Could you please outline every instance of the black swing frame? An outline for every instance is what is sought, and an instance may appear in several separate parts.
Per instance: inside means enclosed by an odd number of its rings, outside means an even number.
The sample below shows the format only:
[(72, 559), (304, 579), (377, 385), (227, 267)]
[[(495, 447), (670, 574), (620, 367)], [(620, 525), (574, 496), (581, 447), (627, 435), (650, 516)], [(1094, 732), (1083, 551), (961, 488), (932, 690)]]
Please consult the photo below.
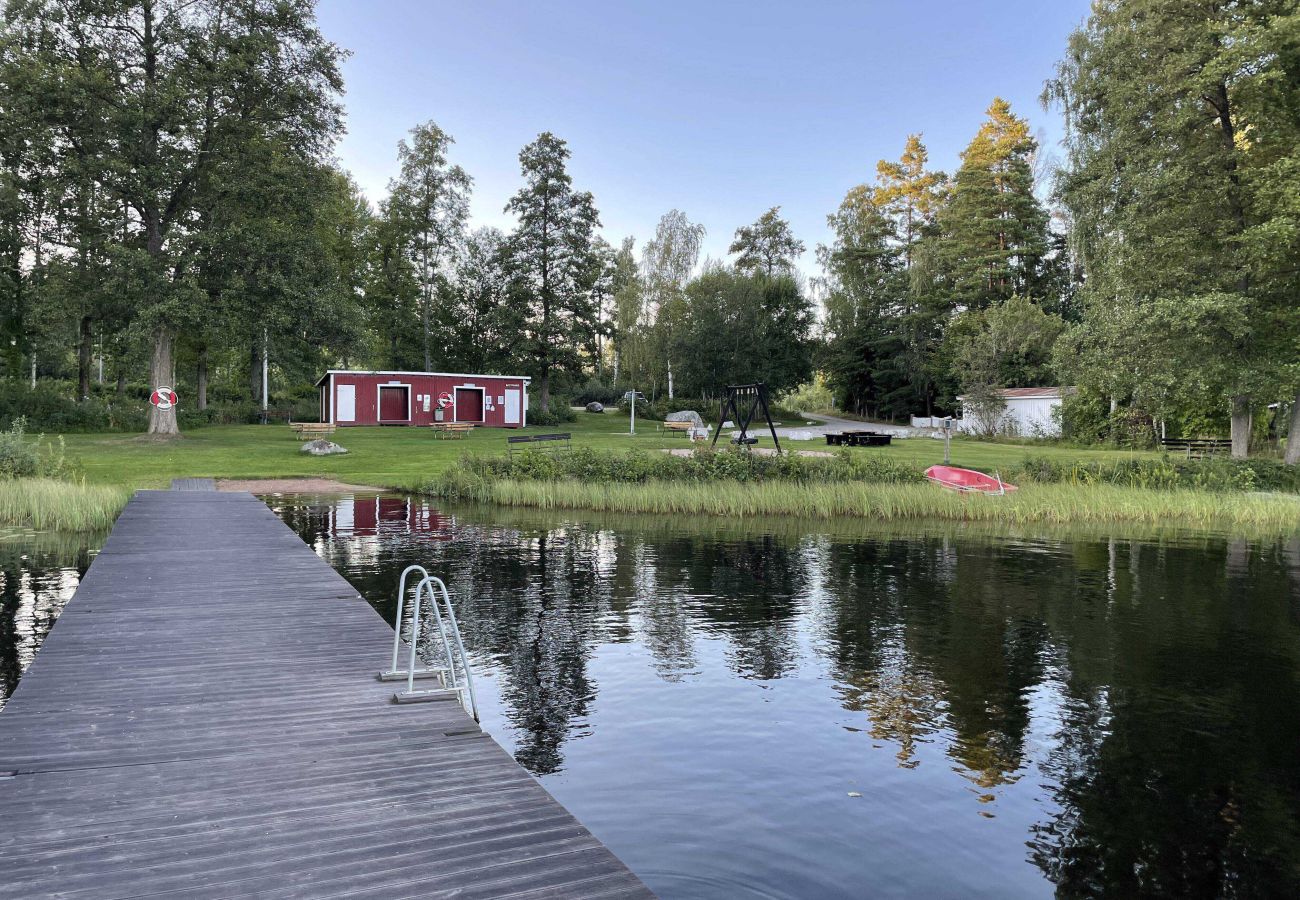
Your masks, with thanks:
[[(780, 453), (780, 444), (769, 409), (766, 383), (755, 383), (740, 385), (727, 385), (726, 395), (722, 403), (718, 429), (714, 434), (711, 447), (715, 446), (722, 430), (722, 423), (733, 417), (739, 426), (740, 434), (731, 441), (739, 446), (747, 447), (756, 442), (757, 438), (749, 438), (748, 429), (756, 413), (760, 411), (769, 428), (776, 450)], [(748, 403), (744, 414), (740, 412), (738, 399), (747, 399)]]

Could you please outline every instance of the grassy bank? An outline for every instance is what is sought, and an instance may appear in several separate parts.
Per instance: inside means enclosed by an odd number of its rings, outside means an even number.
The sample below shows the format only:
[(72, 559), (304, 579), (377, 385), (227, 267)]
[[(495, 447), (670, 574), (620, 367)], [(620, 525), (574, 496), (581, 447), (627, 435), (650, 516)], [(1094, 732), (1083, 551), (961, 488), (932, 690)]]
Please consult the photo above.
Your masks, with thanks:
[[(505, 452), (507, 432), (500, 429), (478, 429), (463, 440), (437, 440), (428, 429), (364, 427), (339, 429), (332, 439), (351, 451), (345, 456), (305, 457), (284, 425), (254, 426), (214, 426), (187, 431), (178, 441), (157, 443), (122, 434), (66, 434), (66, 451), (91, 483), (128, 485), (134, 487), (166, 487), (174, 477), (262, 478), (325, 477), (355, 484), (402, 488), (424, 483), (465, 456), (499, 455)], [(575, 447), (614, 452), (631, 449), (654, 450), (688, 446), (683, 436), (658, 433), (653, 424), (638, 420), (637, 436), (627, 435), (628, 421), (623, 416), (581, 414), (575, 423), (553, 428), (528, 427), (524, 433), (571, 432)], [(1126, 451), (1090, 451), (992, 444), (957, 439), (952, 445), (953, 464), (984, 470), (1007, 469), (1029, 456), (1057, 458), (1064, 463), (1082, 459), (1108, 460), (1147, 456)], [(854, 449), (852, 453), (907, 463), (920, 468), (943, 461), (943, 442), (923, 438), (895, 441), (892, 447)], [(823, 441), (789, 442), (792, 449), (826, 450)], [(767, 439), (760, 439), (760, 448), (771, 444)]]
[(676, 482), (648, 482), (637, 484), (590, 484), (571, 481), (530, 481), (502, 480), (482, 485), (480, 500), (504, 505), (545, 509), (585, 509), (621, 512), (742, 517), (789, 516), (811, 519), (853, 517), (889, 521), (920, 519), (997, 523), (1173, 525), (1215, 529), (1247, 528), (1281, 532), (1300, 531), (1300, 497), (1238, 493), (1213, 493), (1189, 490), (1169, 491), (1099, 485), (1030, 485), (1009, 496), (964, 496), (927, 484), (840, 483), (836, 484), (744, 483), (685, 484)]
[(118, 486), (86, 485), (74, 482), (50, 479), (14, 479), (0, 482), (0, 525), (27, 527), (42, 530), (77, 532), (101, 530), (110, 527), (132, 494), (130, 489)]

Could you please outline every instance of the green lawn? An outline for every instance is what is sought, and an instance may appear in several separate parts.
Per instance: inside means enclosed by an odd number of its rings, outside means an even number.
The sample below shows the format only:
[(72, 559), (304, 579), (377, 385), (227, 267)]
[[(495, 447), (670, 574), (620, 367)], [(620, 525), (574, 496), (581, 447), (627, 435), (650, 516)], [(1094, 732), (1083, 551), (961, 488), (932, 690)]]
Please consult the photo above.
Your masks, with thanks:
[[(318, 458), (299, 453), (300, 446), (284, 425), (254, 426), (216, 426), (191, 430), (175, 442), (156, 443), (131, 434), (66, 434), (68, 456), (79, 461), (89, 483), (126, 485), (132, 487), (166, 487), (174, 477), (258, 478), (312, 476), (385, 487), (404, 487), (425, 481), (466, 453), (497, 454), (505, 452), (507, 434), (572, 431), (575, 445), (607, 450), (687, 447), (684, 437), (657, 433), (654, 422), (639, 422), (636, 437), (627, 435), (628, 420), (620, 415), (578, 413), (578, 421), (554, 428), (530, 427), (523, 432), (480, 428), (463, 440), (439, 440), (427, 429), (396, 427), (340, 428), (333, 438), (351, 452), (346, 455)], [(953, 441), (952, 463), (991, 471), (1032, 453), (1073, 459), (1122, 455), (1119, 451), (1084, 450)], [(943, 442), (924, 437), (893, 442), (890, 448), (852, 450), (856, 453), (886, 454), (924, 466), (942, 462)], [(789, 443), (790, 447), (825, 450), (823, 441)], [(759, 446), (770, 446), (770, 440), (763, 439)]]

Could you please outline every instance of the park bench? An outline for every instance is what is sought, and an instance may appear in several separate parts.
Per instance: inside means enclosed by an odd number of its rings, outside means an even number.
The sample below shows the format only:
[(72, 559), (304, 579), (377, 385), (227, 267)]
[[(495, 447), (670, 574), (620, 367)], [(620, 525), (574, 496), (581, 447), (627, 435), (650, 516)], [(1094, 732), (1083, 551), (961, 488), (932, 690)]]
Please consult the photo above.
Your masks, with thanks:
[(289, 423), (289, 427), (294, 435), (300, 439), (313, 439), (334, 434), (336, 426), (331, 423)]
[[(512, 457), (517, 445), (541, 444), (538, 449), (556, 450), (561, 449), (572, 450), (571, 433), (552, 433), (550, 434), (523, 435), (507, 437), (508, 451)], [(529, 449), (523, 446), (518, 449)]]
[(1220, 453), (1231, 452), (1231, 439), (1211, 438), (1170, 438), (1161, 440), (1162, 448), (1168, 452), (1183, 452), (1188, 459), (1199, 459)]
[(688, 434), (693, 425), (692, 421), (664, 421), (660, 423), (659, 430), (662, 432), (668, 432)]
[(697, 426), (693, 421), (662, 421), (658, 430), (662, 432), (679, 433), (685, 436), (689, 441), (702, 440), (707, 440), (711, 425)]
[(827, 446), (890, 446), (892, 439), (892, 435), (863, 430), (865, 431), (852, 431), (825, 435)]
[(436, 422), (431, 425), (435, 438), (456, 439), (462, 439), (474, 429), (475, 423), (456, 423)]

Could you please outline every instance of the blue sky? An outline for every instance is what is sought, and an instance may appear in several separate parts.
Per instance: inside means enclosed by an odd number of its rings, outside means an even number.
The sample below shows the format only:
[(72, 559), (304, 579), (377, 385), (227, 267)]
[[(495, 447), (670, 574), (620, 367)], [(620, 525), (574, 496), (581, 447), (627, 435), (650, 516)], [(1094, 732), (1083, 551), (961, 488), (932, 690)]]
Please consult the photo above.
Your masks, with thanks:
[(344, 67), (348, 129), (337, 155), (374, 203), (396, 171), (396, 144), (413, 125), (432, 119), (457, 139), (451, 156), (473, 176), (472, 224), (512, 225), (502, 207), (520, 184), (517, 153), (540, 132), (548, 129), (569, 142), (574, 186), (593, 192), (610, 243), (630, 234), (643, 244), (662, 213), (676, 207), (707, 227), (705, 254), (723, 259), (735, 229), (776, 204), (808, 247), (800, 268), (815, 274), (813, 246), (828, 239), (825, 218), (853, 185), (874, 179), (877, 159), (898, 157), (908, 132), (922, 131), (934, 166), (952, 172), (993, 96), (1002, 95), (1054, 146), (1061, 134), (1059, 113), (1043, 111), (1037, 99), (1071, 31), (1088, 14), (1088, 0), (944, 0), (785, 3), (749, 2), (464, 2), (321, 0), (318, 13), (324, 35), (353, 54)]

